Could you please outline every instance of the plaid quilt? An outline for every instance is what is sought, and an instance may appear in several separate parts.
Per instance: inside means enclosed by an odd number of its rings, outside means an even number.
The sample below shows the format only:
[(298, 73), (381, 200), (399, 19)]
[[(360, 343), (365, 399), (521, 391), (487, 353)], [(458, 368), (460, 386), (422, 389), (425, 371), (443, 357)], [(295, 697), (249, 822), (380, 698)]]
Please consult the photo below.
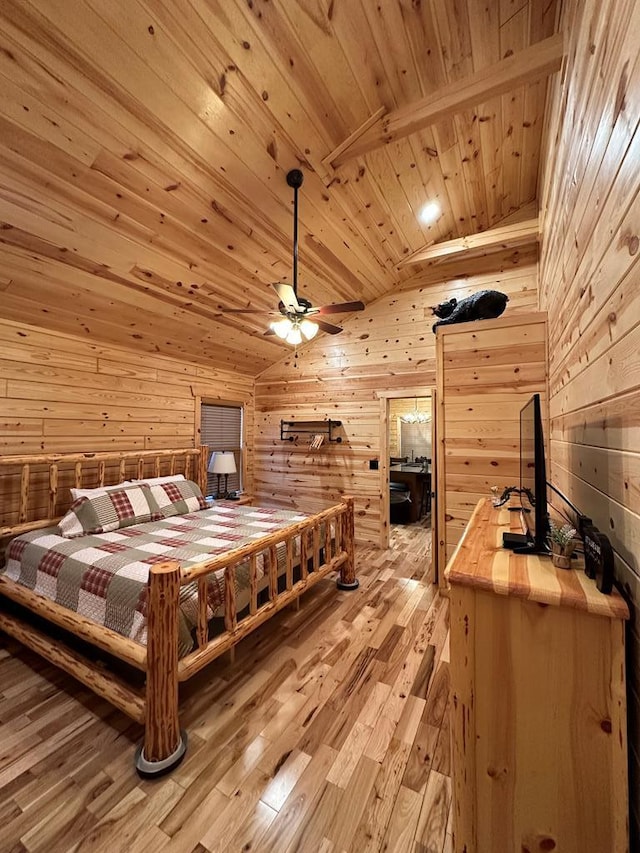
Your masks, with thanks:
[[(305, 519), (304, 515), (280, 509), (215, 504), (212, 508), (104, 533), (69, 539), (60, 536), (57, 528), (47, 528), (20, 535), (9, 543), (4, 571), (6, 576), (63, 606), (142, 644), (146, 644), (147, 584), (150, 566), (158, 562), (177, 559), (183, 567), (190, 567), (225, 552), (256, 540), (273, 531)], [(180, 630), (179, 652), (183, 656), (193, 648), (193, 630), (197, 621), (197, 585), (193, 583), (181, 587)], [(224, 571), (208, 575), (210, 619), (224, 603)], [(249, 566), (247, 561), (236, 568), (236, 593), (240, 593), (249, 588)], [(264, 574), (261, 555), (258, 561), (260, 577)], [(279, 553), (279, 572), (285, 560)]]

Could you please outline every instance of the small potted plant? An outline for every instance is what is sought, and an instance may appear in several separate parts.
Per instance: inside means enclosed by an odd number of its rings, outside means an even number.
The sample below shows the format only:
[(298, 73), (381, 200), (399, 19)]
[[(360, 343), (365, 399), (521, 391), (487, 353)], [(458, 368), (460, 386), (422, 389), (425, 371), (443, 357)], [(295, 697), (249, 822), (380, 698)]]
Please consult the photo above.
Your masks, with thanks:
[(572, 555), (577, 543), (575, 538), (577, 534), (576, 529), (569, 524), (565, 524), (560, 527), (551, 520), (550, 521), (549, 539), (551, 544), (552, 556), (552, 562), (555, 567), (565, 569), (571, 569), (571, 563)]

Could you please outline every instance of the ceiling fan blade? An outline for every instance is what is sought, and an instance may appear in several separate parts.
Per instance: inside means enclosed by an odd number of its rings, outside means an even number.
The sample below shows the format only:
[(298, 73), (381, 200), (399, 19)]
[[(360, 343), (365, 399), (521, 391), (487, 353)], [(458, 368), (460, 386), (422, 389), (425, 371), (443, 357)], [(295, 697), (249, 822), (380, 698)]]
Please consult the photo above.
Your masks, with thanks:
[(342, 328), (326, 322), (319, 319), (314, 319), (314, 321), (322, 331), (326, 332), (330, 334), (337, 334), (343, 331)]
[(354, 302), (349, 302), (333, 304), (320, 307), (317, 309), (317, 313), (322, 314), (330, 314), (355, 311), (360, 311), (365, 309), (364, 303), (360, 301), (352, 301)]
[(282, 283), (273, 283), (273, 287), (286, 310), (298, 313), (302, 311), (302, 308), (298, 302), (294, 289), (290, 284)]

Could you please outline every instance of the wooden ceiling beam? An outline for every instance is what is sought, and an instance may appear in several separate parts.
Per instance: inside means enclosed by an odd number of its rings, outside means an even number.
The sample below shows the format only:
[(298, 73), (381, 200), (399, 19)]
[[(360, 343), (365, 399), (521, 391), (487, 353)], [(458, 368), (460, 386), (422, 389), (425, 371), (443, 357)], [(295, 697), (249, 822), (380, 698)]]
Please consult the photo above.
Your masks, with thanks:
[(557, 33), (467, 77), (447, 85), (428, 96), (392, 111), (379, 119), (371, 126), (371, 117), (365, 123), (323, 160), (325, 166), (338, 167), (354, 157), (362, 155), (381, 146), (400, 139), (525, 84), (535, 82), (560, 70), (564, 53), (562, 33)]
[(414, 264), (433, 261), (443, 258), (449, 259), (452, 255), (466, 253), (479, 249), (490, 247), (497, 251), (530, 244), (538, 241), (538, 218), (536, 217), (525, 221), (495, 228), (464, 237), (434, 244), (405, 258), (397, 266), (402, 267)]

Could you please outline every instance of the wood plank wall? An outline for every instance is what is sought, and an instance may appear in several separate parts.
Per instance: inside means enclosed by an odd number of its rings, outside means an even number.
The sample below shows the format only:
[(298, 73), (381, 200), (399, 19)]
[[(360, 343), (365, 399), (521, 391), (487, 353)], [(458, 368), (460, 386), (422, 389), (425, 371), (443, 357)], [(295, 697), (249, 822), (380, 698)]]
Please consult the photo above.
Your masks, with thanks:
[(640, 849), (640, 632), (637, 609), (640, 604), (640, 298), (639, 276), (640, 200), (638, 176), (640, 157), (640, 0), (566, 0), (562, 23), (568, 44), (568, 64), (553, 93), (546, 172), (543, 188), (543, 240), (541, 256), (541, 308), (549, 311), (551, 451), (553, 481), (608, 534), (615, 549), (617, 577), (627, 590), (635, 610), (628, 636), (628, 689), (631, 796), (631, 849)]
[[(360, 541), (380, 542), (382, 500), (389, 500), (386, 487), (382, 493), (379, 471), (369, 469), (370, 460), (380, 460), (387, 450), (381, 447), (380, 401), (377, 394), (404, 389), (429, 388), (435, 384), (435, 343), (430, 306), (454, 295), (459, 298), (482, 288), (494, 287), (510, 294), (509, 312), (522, 312), (537, 307), (537, 271), (535, 251), (472, 260), (455, 267), (436, 267), (417, 274), (410, 283), (379, 299), (344, 323), (344, 332), (334, 337), (321, 335), (294, 356), (293, 352), (256, 379), (255, 493), (260, 501), (313, 512), (338, 500), (343, 493), (353, 494), (356, 499), (356, 536)], [(302, 440), (295, 444), (279, 440), (280, 419), (330, 418), (342, 420), (342, 444), (325, 444), (315, 452)]]
[[(251, 489), (253, 414), (253, 378), (240, 374), (102, 344), (9, 321), (0, 321), (0, 455), (54, 452), (151, 449), (187, 447), (199, 444), (199, 398), (245, 401), (245, 421), (248, 440), (246, 456), (249, 477), (246, 488)], [(10, 523), (17, 510), (15, 482), (6, 474), (0, 485), (0, 523)]]
[(438, 554), (439, 577), (444, 580), (443, 570), (466, 526), (479, 499), (488, 496), (493, 485), (497, 485), (500, 492), (506, 487), (520, 484), (520, 411), (534, 393), (540, 392), (545, 423), (547, 408), (547, 388), (546, 315), (539, 313), (512, 315), (483, 323), (444, 327), (438, 334), (437, 436)]

